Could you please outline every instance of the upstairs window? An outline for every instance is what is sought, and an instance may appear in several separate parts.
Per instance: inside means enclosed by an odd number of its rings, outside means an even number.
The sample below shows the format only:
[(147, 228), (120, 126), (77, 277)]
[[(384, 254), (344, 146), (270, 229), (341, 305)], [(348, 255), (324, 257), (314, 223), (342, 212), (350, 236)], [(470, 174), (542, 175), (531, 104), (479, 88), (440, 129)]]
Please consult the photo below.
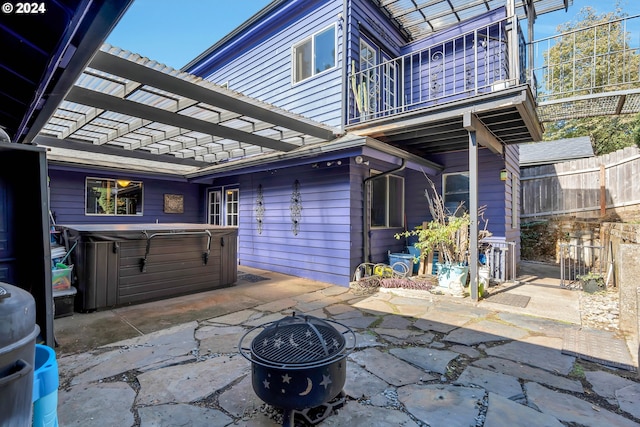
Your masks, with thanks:
[(142, 182), (117, 179), (93, 178), (86, 178), (86, 196), (85, 213), (88, 215), (142, 215), (143, 197), (142, 186)]
[(293, 46), (293, 82), (297, 83), (325, 71), (336, 67), (336, 33), (335, 24), (307, 38)]

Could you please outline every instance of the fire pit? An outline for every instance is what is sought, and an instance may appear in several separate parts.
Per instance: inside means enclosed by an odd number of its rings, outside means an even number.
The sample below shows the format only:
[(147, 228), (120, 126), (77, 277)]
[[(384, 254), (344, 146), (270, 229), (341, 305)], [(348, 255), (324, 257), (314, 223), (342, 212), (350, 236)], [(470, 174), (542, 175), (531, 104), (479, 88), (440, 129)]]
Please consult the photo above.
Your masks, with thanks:
[[(291, 316), (255, 327), (244, 334), (239, 343), (240, 354), (252, 363), (252, 386), (257, 396), (266, 403), (283, 409), (284, 415), (283, 426), (293, 426), (293, 411), (312, 408), (327, 403), (342, 392), (346, 376), (346, 357), (355, 347), (355, 335), (351, 329), (337, 322), (306, 315), (302, 316), (293, 313)], [(245, 347), (244, 341), (254, 334), (249, 348)]]

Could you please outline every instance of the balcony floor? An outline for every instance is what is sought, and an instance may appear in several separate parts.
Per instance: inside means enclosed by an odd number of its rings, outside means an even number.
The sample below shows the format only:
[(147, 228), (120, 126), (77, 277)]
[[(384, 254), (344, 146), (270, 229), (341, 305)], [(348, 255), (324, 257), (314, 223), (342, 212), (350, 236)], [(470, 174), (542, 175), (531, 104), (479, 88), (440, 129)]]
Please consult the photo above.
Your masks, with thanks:
[(468, 130), (463, 125), (463, 114), (470, 112), (474, 114), (482, 125), (503, 145), (516, 144), (541, 140), (543, 130), (538, 119), (533, 95), (526, 84), (425, 108), (398, 113), (349, 126), (345, 130), (359, 135), (368, 136), (397, 147), (419, 156), (437, 153), (467, 149), (469, 142)]

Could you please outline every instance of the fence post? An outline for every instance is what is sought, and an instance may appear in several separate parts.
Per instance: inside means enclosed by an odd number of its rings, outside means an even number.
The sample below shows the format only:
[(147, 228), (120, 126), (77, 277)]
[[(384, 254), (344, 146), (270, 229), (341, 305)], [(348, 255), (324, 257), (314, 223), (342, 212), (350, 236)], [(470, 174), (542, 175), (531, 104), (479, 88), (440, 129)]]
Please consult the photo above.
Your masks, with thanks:
[(606, 173), (604, 164), (600, 164), (600, 216), (601, 218), (606, 216)]

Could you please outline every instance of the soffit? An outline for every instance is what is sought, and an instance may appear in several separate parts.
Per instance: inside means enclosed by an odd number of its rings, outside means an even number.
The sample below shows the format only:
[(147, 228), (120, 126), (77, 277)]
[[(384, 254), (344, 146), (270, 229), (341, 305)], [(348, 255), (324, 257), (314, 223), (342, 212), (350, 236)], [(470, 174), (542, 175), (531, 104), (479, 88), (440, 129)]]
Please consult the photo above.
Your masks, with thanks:
[(103, 147), (113, 153), (114, 148), (122, 150), (122, 154), (135, 152), (156, 155), (158, 160), (191, 159), (207, 165), (276, 152), (288, 152), (303, 146), (334, 139), (338, 130), (216, 85), (201, 78), (175, 69), (128, 51), (105, 44), (96, 54), (82, 73), (50, 119), (42, 128), (37, 143), (44, 145), (52, 138), (65, 141), (80, 150), (89, 145)]
[[(506, 0), (372, 0), (376, 4), (398, 23), (401, 28), (408, 34), (411, 40), (416, 40), (433, 33), (449, 27), (458, 23), (506, 5)], [(533, 0), (533, 5), (536, 16), (562, 9), (566, 9), (572, 2), (572, 0)], [(519, 19), (527, 19), (527, 4), (532, 0), (515, 0), (516, 13)]]

